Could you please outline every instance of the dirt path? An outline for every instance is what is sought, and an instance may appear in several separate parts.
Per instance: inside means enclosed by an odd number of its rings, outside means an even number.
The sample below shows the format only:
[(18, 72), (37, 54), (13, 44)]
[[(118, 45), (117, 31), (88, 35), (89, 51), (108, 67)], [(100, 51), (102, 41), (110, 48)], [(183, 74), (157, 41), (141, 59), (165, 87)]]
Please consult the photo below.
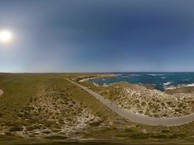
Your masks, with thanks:
[(68, 79), (65, 79), (76, 85), (80, 87), (84, 90), (89, 93), (101, 102), (108, 107), (113, 111), (122, 117), (127, 119), (133, 122), (149, 125), (156, 126), (176, 126), (186, 124), (194, 121), (194, 113), (187, 115), (186, 115), (179, 117), (161, 118), (159, 118), (151, 117), (135, 113), (130, 110), (125, 109), (118, 106), (116, 104), (109, 100), (104, 98), (104, 97), (97, 93), (83, 86)]

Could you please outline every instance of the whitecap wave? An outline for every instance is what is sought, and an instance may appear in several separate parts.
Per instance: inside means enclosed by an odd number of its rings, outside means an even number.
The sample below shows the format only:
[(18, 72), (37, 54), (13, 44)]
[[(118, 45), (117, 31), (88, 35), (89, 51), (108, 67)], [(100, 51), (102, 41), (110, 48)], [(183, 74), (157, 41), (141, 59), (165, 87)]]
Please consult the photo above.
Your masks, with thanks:
[(194, 83), (190, 84), (189, 84), (186, 86), (193, 87), (194, 85)]
[(172, 90), (178, 88), (174, 86), (169, 86), (164, 88), (166, 90)]
[(183, 84), (177, 86), (179, 87), (194, 87), (194, 83), (190, 83), (192, 84)]
[(178, 88), (177, 87), (173, 85), (172, 86), (172, 82), (165, 82), (167, 83), (163, 83), (163, 88), (166, 90), (170, 90)]
[(171, 82), (167, 82), (162, 84), (165, 86), (169, 86), (171, 83)]
[(194, 87), (194, 83), (190, 83), (192, 84), (180, 84), (177, 86), (172, 86), (174, 85), (168, 86), (164, 86), (165, 91), (166, 90), (170, 90), (184, 87)]
[(165, 74), (148, 74), (146, 75), (153, 76), (163, 76)]

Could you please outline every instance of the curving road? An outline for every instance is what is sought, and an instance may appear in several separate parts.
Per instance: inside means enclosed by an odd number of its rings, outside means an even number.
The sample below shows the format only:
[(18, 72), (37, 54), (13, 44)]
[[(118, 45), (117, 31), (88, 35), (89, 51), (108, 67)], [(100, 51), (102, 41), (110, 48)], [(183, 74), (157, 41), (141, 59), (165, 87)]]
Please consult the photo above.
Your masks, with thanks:
[(80, 87), (84, 90), (92, 95), (101, 102), (108, 107), (113, 111), (122, 117), (127, 119), (133, 122), (149, 125), (156, 126), (176, 126), (186, 124), (191, 122), (194, 121), (194, 113), (187, 115), (186, 115), (179, 117), (161, 118), (157, 118), (146, 116), (145, 115), (137, 114), (131, 111), (120, 107), (116, 105), (116, 104), (109, 100), (104, 98), (104, 97), (97, 93), (83, 86), (68, 79), (65, 79), (76, 85)]

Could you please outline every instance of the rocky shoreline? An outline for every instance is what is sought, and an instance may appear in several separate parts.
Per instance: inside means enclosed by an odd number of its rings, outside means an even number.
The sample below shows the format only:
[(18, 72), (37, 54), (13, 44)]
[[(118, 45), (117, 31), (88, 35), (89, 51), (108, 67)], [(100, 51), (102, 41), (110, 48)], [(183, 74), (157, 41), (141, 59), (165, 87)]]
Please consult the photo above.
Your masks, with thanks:
[(94, 75), (87, 75), (79, 76), (75, 78), (74, 77), (74, 81), (83, 82), (94, 79), (103, 78), (113, 78), (118, 76), (118, 74), (98, 74)]

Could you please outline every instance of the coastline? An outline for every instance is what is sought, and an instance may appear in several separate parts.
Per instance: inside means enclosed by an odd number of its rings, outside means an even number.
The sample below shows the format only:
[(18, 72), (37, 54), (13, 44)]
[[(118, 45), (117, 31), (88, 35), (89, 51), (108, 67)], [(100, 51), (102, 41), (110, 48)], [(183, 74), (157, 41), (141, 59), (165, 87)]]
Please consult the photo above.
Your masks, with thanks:
[(84, 82), (89, 80), (103, 78), (101, 79), (106, 78), (114, 78), (119, 76), (119, 74), (98, 74), (94, 75), (87, 75), (79, 76), (73, 80), (80, 82)]
[[(109, 84), (105, 89), (104, 85), (100, 85), (96, 84), (95, 83), (90, 81), (91, 82), (83, 83), (84, 86), (100, 93), (116, 103), (127, 109), (135, 108), (136, 112), (138, 112), (141, 114), (145, 114), (151, 117), (176, 117), (184, 115), (190, 114), (194, 108), (192, 106), (192, 94), (179, 94), (187, 92), (190, 93), (190, 88), (182, 88), (181, 90), (163, 91), (158, 90), (153, 87), (155, 87), (154, 85), (146, 84), (134, 84), (127, 82), (117, 82)], [(160, 113), (156, 113), (157, 108), (159, 108), (157, 112), (162, 112)], [(158, 106), (154, 109), (153, 110), (154, 107), (152, 106)], [(132, 106), (130, 105), (128, 104), (132, 104)], [(143, 103), (143, 107), (141, 107), (142, 105)], [(94, 85), (89, 85), (92, 84)], [(148, 110), (150, 111), (145, 111)]]
[[(189, 82), (181, 82), (180, 81), (178, 85), (176, 81), (178, 80), (170, 80), (170, 79), (165, 77), (165, 81), (163, 78), (164, 78), (164, 74), (147, 74), (141, 75), (137, 73), (138, 74), (128, 74), (125, 76), (127, 74), (122, 75), (123, 74), (109, 74), (103, 73), (105, 74), (88, 74), (80, 76), (78, 76), (75, 80), (75, 81), (80, 82), (85, 82), (90, 80), (97, 79), (103, 80), (102, 84), (100, 83), (93, 82), (94, 85), (99, 86), (103, 85), (107, 86), (111, 84), (122, 82), (127, 82), (130, 84), (135, 84), (143, 86), (147, 87), (146, 88), (159, 90), (162, 92), (167, 92), (176, 90), (186, 90), (194, 88), (194, 84), (192, 81), (188, 83)], [(142, 78), (144, 75), (145, 77), (149, 76), (153, 77), (153, 83), (152, 80), (147, 82), (146, 81), (147, 78)], [(114, 81), (110, 83), (105, 80), (102, 79), (105, 78), (113, 78), (113, 79)], [(128, 80), (129, 79), (121, 79), (124, 78), (128, 78), (130, 75), (132, 78)], [(160, 77), (156, 79), (159, 81), (155, 82), (155, 80), (158, 75)], [(141, 78), (139, 78), (136, 79), (136, 77), (141, 77)], [(118, 79), (114, 79), (114, 78), (118, 77)], [(135, 77), (134, 81), (133, 78), (133, 77)], [(138, 80), (140, 80), (138, 83), (137, 79)], [(186, 80), (185, 78), (182, 80)], [(144, 80), (142, 82), (142, 79)], [(194, 91), (194, 90), (192, 91), (193, 93)], [(148, 78), (149, 79), (150, 79), (150, 77)], [(104, 81), (104, 85), (103, 83)], [(186, 91), (182, 91), (184, 92)], [(190, 90), (189, 92), (191, 92)]]

